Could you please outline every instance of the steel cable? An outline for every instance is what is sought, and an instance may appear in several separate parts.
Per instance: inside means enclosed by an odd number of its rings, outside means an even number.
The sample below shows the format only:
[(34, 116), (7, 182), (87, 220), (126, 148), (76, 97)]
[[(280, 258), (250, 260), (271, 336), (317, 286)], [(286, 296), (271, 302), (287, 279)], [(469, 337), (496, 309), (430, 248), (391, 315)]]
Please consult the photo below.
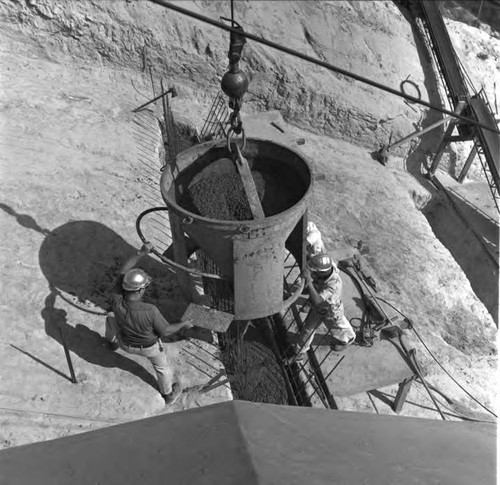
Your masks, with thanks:
[[(498, 417), (495, 413), (488, 408), (478, 400), (466, 389), (454, 378), (438, 360), (426, 344), (420, 335), (415, 328), (415, 326), (411, 323), (411, 327), (415, 334), (429, 354), (433, 359), (439, 366), (452, 380), (463, 391), (472, 399), (485, 410), (496, 418)], [(387, 301), (379, 297), (375, 297), (379, 300), (387, 304), (396, 311), (404, 318), (409, 322), (412, 322), (407, 316), (396, 307)]]
[(429, 108), (454, 117), (471, 125), (478, 126), (493, 132), (500, 134), (500, 131), (474, 120), (437, 106), (409, 95), (402, 93), (398, 90), (394, 89), (338, 67), (324, 61), (319, 60), (295, 50), (281, 45), (277, 43), (247, 32), (242, 32), (223, 23), (200, 14), (180, 7), (164, 0), (148, 0), (151, 2), (159, 5), (187, 16), (214, 26), (226, 31), (237, 33), (241, 36), (311, 63), (351, 78), (405, 99), (411, 102), (425, 106)]

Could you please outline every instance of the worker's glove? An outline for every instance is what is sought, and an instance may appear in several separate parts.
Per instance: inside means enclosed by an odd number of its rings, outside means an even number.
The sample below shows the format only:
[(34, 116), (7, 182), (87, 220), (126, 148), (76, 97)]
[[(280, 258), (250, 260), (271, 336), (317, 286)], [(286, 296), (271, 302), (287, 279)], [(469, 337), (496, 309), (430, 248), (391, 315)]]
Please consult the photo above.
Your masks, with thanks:
[(142, 256), (147, 255), (153, 251), (154, 247), (151, 242), (145, 241), (143, 245), (137, 254), (144, 255)]
[(184, 324), (184, 328), (186, 329), (190, 329), (193, 328), (194, 324), (193, 325), (192, 320), (187, 320), (182, 322)]
[(312, 283), (312, 278), (311, 274), (310, 269), (306, 267), (302, 272), (302, 277), (304, 278), (306, 286), (307, 285), (311, 285)]

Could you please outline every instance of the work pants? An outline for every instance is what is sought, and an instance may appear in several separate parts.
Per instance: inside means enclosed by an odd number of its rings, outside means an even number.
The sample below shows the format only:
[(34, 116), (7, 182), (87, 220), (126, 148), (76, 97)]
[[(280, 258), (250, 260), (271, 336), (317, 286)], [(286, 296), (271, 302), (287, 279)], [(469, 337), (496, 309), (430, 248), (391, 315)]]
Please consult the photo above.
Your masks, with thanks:
[[(341, 343), (346, 344), (351, 343), (354, 339), (356, 335), (350, 323), (344, 315), (344, 308), (340, 297), (342, 286), (339, 284), (338, 293), (331, 298), (329, 304), (329, 308), (325, 308), (324, 316), (310, 303), (311, 307), (303, 326), (299, 333), (295, 346), (298, 352), (306, 352), (310, 347), (315, 334), (321, 323), (324, 323), (332, 337)], [(325, 344), (329, 340), (325, 338)]]
[(165, 354), (160, 346), (160, 342), (145, 348), (128, 346), (121, 341), (120, 336), (119, 327), (113, 314), (111, 313), (106, 317), (105, 339), (112, 344), (118, 343), (121, 349), (130, 354), (139, 355), (148, 359), (151, 363), (156, 373), (160, 394), (169, 394), (172, 390), (172, 380), (173, 374), (168, 362)]

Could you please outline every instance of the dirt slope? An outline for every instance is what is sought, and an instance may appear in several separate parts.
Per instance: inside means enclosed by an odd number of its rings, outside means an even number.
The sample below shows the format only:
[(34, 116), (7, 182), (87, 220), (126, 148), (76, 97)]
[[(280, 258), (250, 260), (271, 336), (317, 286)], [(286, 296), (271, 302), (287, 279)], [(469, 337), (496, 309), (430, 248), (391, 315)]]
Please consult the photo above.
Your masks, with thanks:
[[(41, 45), (49, 56), (59, 60), (63, 57), (89, 61), (95, 65), (106, 64), (140, 70), (146, 61), (169, 80), (197, 87), (197, 96), (204, 96), (204, 89), (212, 92), (225, 68), (228, 39), (225, 33), (144, 1), (123, 2), (73, 1), (54, 2), (43, 0), (24, 2), (11, 0), (1, 8), (12, 28), (18, 29)], [(409, 77), (421, 86), (424, 82), (424, 74), (414, 45), (411, 27), (393, 2), (258, 2), (236, 2), (235, 18), (256, 35), (260, 35), (397, 89), (400, 82)], [(279, 108), (287, 118), (302, 126), (372, 144), (389, 135), (390, 130), (400, 133), (407, 132), (420, 116), (400, 99), (325, 70), (256, 44), (248, 44), (245, 53), (245, 67), (253, 79), (250, 96), (256, 107)], [(225, 1), (181, 1), (178, 5), (210, 16), (229, 15), (229, 3)], [(398, 49), (388, 48), (397, 43)]]
[[(153, 111), (139, 121), (149, 129), (139, 129), (131, 109), (151, 97), (149, 72), (142, 72), (144, 59), (180, 88), (174, 104), (176, 112), (201, 127), (226, 62), (227, 36), (142, 1), (130, 2), (11, 0), (0, 5), (2, 16), (0, 122), (2, 136), (0, 224), (3, 232), (0, 259), (3, 268), (1, 318), (5, 328), (1, 338), (0, 405), (3, 409), (0, 445), (5, 447), (60, 436), (162, 412), (161, 404), (143, 365), (120, 354), (112, 359), (101, 346), (103, 297), (121, 260), (140, 245), (134, 226), (136, 214), (160, 201), (157, 188), (158, 128)], [(287, 131), (307, 139), (303, 151), (326, 178), (318, 184), (311, 212), (313, 220), (323, 228), (329, 247), (355, 246), (362, 240), (369, 260), (380, 279), (384, 294), (414, 320), (427, 342), (444, 364), (481, 400), (492, 406), (498, 393), (493, 381), (497, 361), (494, 323), (449, 251), (437, 240), (420, 209), (432, 195), (405, 170), (405, 161), (395, 158), (388, 169), (373, 161), (368, 152), (391, 132), (408, 134), (421, 115), (397, 99), (259, 47), (248, 45), (245, 62), (253, 77), (247, 111), (279, 107), (293, 124), (345, 139), (333, 138), (287, 126)], [(409, 25), (393, 2), (237, 2), (237, 14), (251, 30), (396, 87), (408, 76), (423, 86), (426, 78)], [(189, 384), (200, 383), (215, 371), (195, 360), (209, 351), (175, 345), (171, 349), (171, 358)], [(151, 261), (151, 271), (165, 281), (154, 295), (170, 318), (178, 318), (182, 305), (174, 279)], [(476, 406), (458, 391), (418, 346), (431, 381), (468, 408)], [(68, 380), (64, 357), (54, 322), (62, 324), (70, 343), (80, 384), (74, 387)], [(181, 2), (208, 15), (228, 14), (228, 2)], [(179, 409), (227, 398), (223, 392), (202, 399), (191, 396), (179, 404)], [(364, 402), (345, 399), (345, 409), (365, 409)], [(411, 406), (407, 414), (437, 416)], [(50, 290), (54, 281), (64, 288), (62, 296)], [(466, 43), (470, 52), (480, 52), (474, 43)], [(64, 264), (61, 274), (46, 270)], [(422, 404), (426, 399), (414, 394), (411, 400)], [(185, 364), (189, 359), (201, 369)]]

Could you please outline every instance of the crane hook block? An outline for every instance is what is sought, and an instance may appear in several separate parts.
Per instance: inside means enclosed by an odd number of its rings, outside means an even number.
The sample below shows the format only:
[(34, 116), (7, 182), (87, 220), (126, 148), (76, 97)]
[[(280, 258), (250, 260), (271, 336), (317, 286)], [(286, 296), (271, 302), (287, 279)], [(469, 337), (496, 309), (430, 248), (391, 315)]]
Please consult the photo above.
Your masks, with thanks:
[(233, 29), (230, 33), (230, 45), (228, 55), (230, 65), (236, 64), (240, 60), (243, 48), (246, 42), (246, 38), (240, 34), (244, 32), (243, 27), (235, 21), (233, 19), (232, 24)]
[(248, 91), (249, 79), (246, 73), (240, 69), (239, 64), (243, 48), (246, 42), (246, 38), (241, 34), (245, 31), (238, 22), (221, 17), (224, 20), (231, 21), (233, 29), (230, 34), (230, 45), (228, 54), (229, 62), (229, 69), (224, 75), (221, 81), (221, 89), (230, 99), (230, 107), (238, 112), (241, 106), (243, 96)]
[(249, 79), (245, 72), (241, 71), (237, 65), (236, 69), (230, 68), (230, 70), (223, 75), (221, 82), (221, 86), (222, 90), (229, 98), (233, 99), (237, 99), (242, 98), (247, 91), (249, 83)]

